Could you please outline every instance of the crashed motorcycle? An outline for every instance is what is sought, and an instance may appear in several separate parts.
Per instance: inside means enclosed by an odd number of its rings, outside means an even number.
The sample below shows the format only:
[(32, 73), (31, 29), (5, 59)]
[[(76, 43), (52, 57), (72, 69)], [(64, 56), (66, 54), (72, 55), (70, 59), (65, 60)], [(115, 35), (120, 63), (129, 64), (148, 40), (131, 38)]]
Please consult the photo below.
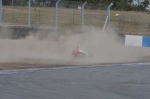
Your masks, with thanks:
[(83, 57), (88, 57), (89, 55), (90, 54), (85, 51), (86, 50), (78, 49), (78, 46), (77, 48), (72, 50), (72, 56), (76, 58)]

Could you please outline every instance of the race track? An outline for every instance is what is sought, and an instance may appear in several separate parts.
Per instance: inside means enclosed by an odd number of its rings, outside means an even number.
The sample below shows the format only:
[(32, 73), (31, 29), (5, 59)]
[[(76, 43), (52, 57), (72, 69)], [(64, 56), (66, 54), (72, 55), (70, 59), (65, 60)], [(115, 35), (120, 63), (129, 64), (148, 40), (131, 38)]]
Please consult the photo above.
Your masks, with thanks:
[(66, 67), (60, 68), (62, 67), (56, 68), (35, 69), (19, 70), (10, 70), (0, 71), (0, 99), (149, 99), (150, 95), (150, 64), (148, 63), (146, 64), (129, 64), (115, 65), (103, 66), (81, 67)]

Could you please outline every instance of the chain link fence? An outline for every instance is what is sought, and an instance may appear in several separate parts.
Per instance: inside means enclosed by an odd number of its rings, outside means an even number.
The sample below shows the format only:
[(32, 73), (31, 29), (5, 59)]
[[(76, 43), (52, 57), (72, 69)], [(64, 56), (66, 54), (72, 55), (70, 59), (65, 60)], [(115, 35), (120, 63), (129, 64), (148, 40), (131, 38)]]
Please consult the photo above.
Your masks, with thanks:
[[(28, 9), (29, 3), (28, 5), (28, 0), (14, 0), (13, 5), (3, 6), (3, 25), (28, 25), (28, 16), (29, 12)], [(55, 10), (54, 6), (48, 6), (42, 3), (38, 3), (34, 4), (34, 2), (31, 2), (30, 15), (30, 22), (31, 26), (48, 26), (46, 25), (52, 26), (50, 25), (54, 26), (55, 22)]]
[[(105, 5), (98, 5), (90, 3), (86, 3), (84, 7), (84, 11), (83, 13), (82, 10), (82, 4), (83, 6), (84, 2), (64, 2), (64, 1), (59, 3), (59, 7), (58, 20), (59, 20), (58, 23), (59, 28), (67, 28), (68, 26), (73, 29), (73, 28), (77, 28), (82, 27), (82, 23), (84, 19), (84, 24), (86, 26), (95, 26), (102, 27), (104, 24), (106, 16), (106, 12), (107, 6)], [(84, 13), (84, 18), (83, 20), (82, 18), (82, 14)]]
[[(146, 12), (135, 12), (133, 11), (129, 13), (125, 11), (115, 12), (116, 11), (112, 12), (111, 13), (111, 28), (115, 29), (119, 34), (125, 34), (140, 35), (150, 35), (150, 14)], [(119, 15), (117, 16), (116, 17), (116, 12)]]
[[(69, 29), (72, 30), (79, 30), (79, 32), (82, 28), (83, 23), (85, 27), (88, 26), (94, 26), (102, 29), (104, 25), (106, 19), (107, 13), (107, 9), (108, 5), (90, 3), (86, 3), (84, 7), (84, 12), (82, 12), (82, 7), (84, 3), (84, 2), (65, 1), (61, 0), (58, 4), (58, 8), (57, 23), (58, 29), (63, 30)], [(110, 21), (110, 25), (117, 33), (122, 34), (136, 34), (143, 35), (141, 34), (150, 35), (150, 14), (149, 14), (145, 12), (135, 12), (133, 11), (129, 13), (130, 12), (122, 11), (111, 11), (110, 16), (111, 16)], [(58, 1), (48, 2), (33, 2), (33, 0), (31, 0), (30, 19), (30, 26), (42, 26), (55, 29), (56, 27), (56, 2)], [(13, 4), (3, 6), (2, 14), (3, 20), (3, 25), (12, 25), (27, 26), (28, 24), (28, 13), (29, 15), (28, 8), (28, 1), (30, 0), (13, 0)], [(119, 16), (115, 16), (118, 12)], [(84, 14), (84, 17), (82, 17), (82, 14)]]
[(83, 4), (80, 2), (70, 2), (72, 1), (68, 2), (64, 2), (60, 1), (60, 3), (58, 5), (58, 28), (61, 29), (59, 28), (65, 29), (69, 27), (69, 29), (73, 28), (77, 28), (81, 27), (82, 18), (81, 17), (81, 8), (78, 9), (78, 7), (79, 7)]
[[(84, 2), (65, 1), (60, 1), (58, 4), (58, 28), (61, 29), (81, 29), (83, 20), (82, 15), (82, 6)], [(40, 2), (33, 2), (33, 0), (31, 0), (30, 17), (30, 26), (46, 26), (54, 28), (56, 27), (56, 7), (55, 5), (57, 1), (49, 2), (44, 2), (46, 3)], [(13, 3), (9, 5), (5, 6), (3, 6), (3, 25), (12, 25), (27, 26), (28, 24), (28, 15), (29, 13), (28, 8), (29, 4), (28, 1), (30, 0), (13, 0)], [(102, 28), (105, 22), (106, 16), (107, 12), (106, 14), (107, 5), (101, 5), (89, 3), (86, 3), (84, 9), (84, 25), (87, 26), (96, 26)]]

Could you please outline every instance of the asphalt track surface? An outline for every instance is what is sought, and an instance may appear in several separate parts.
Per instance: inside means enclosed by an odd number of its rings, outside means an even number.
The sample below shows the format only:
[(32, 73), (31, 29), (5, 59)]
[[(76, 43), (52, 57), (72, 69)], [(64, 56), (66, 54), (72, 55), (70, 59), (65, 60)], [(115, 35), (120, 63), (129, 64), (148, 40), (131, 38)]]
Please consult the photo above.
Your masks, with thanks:
[(136, 64), (126, 64), (102, 66), (82, 67), (69, 67), (49, 68), (37, 69), (15, 70), (6, 70), (0, 71), (0, 99), (149, 99), (150, 97), (150, 63), (140, 63)]

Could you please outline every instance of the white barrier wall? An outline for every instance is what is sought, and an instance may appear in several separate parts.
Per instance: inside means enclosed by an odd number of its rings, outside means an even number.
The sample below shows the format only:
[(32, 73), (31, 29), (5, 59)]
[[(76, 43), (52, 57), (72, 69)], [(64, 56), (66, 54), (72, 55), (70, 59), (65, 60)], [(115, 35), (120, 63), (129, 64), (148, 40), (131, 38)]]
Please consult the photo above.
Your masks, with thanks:
[(142, 36), (136, 36), (130, 35), (126, 35), (125, 38), (125, 45), (128, 46), (142, 46)]
[(146, 47), (150, 47), (150, 36), (142, 36), (130, 35), (126, 35), (125, 38), (125, 45), (128, 46), (137, 46)]

